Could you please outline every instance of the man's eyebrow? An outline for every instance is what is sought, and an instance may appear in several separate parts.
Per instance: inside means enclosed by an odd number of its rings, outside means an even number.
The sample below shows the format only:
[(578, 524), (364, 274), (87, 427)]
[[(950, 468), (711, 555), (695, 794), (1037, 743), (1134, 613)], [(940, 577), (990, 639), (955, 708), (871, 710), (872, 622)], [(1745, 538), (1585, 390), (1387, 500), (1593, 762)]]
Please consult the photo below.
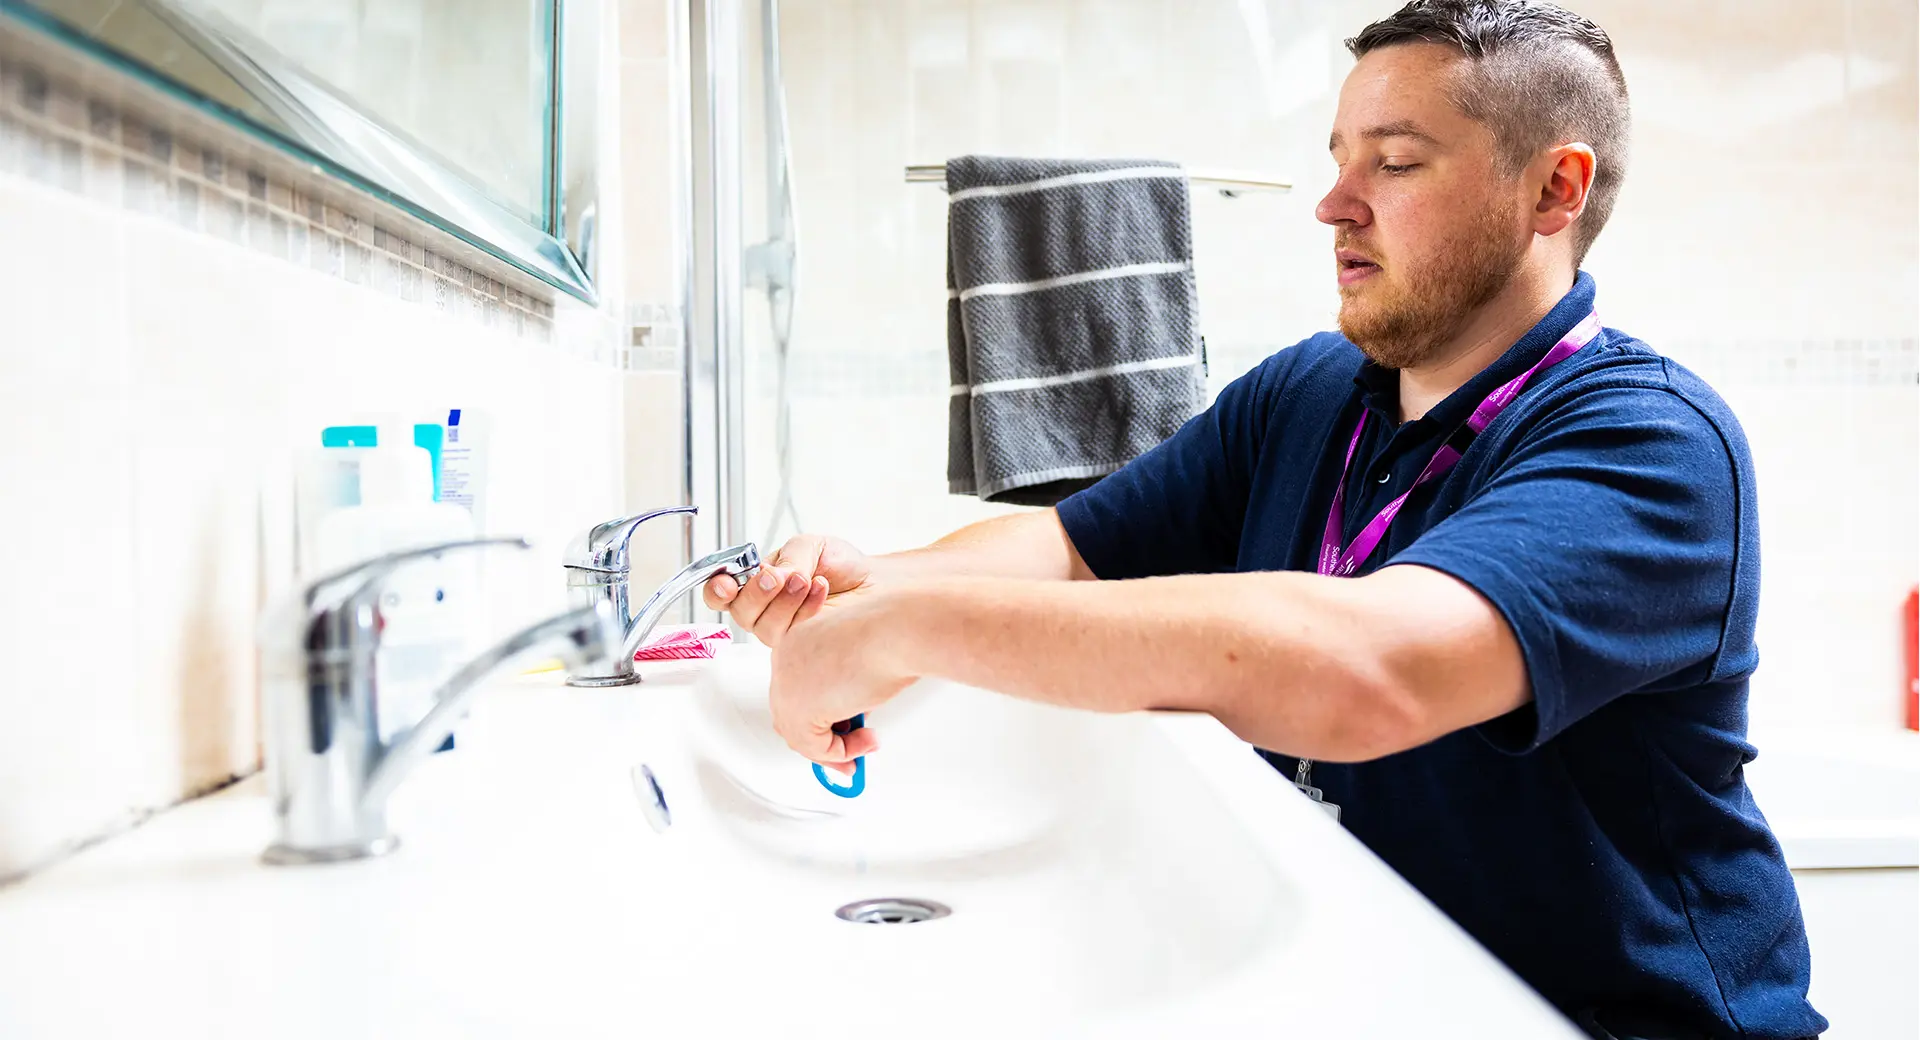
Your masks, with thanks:
[[(1440, 144), (1435, 138), (1421, 130), (1416, 124), (1409, 120), (1400, 120), (1366, 128), (1360, 132), (1360, 138), (1368, 140), (1378, 140), (1399, 137), (1411, 138), (1430, 145)], [(1339, 147), (1343, 141), (1342, 135), (1336, 130), (1329, 137), (1329, 151)]]

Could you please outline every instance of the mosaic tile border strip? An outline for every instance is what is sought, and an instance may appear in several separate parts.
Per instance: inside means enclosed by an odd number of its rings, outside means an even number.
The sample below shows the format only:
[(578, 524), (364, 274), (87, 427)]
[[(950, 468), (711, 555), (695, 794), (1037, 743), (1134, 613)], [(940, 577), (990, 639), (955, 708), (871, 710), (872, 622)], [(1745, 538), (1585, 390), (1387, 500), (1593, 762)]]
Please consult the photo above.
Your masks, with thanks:
[(682, 352), (682, 325), (676, 307), (665, 303), (635, 302), (628, 306), (626, 348), (623, 352), (622, 368), (632, 371), (677, 371), (684, 367)]
[(18, 59), (0, 58), (0, 173), (11, 173), (94, 200), (163, 219), (188, 230), (216, 237), (474, 324), (539, 343), (555, 341), (553, 301), (506, 284), (391, 228), (315, 196), (240, 154), (204, 140), (189, 140)]

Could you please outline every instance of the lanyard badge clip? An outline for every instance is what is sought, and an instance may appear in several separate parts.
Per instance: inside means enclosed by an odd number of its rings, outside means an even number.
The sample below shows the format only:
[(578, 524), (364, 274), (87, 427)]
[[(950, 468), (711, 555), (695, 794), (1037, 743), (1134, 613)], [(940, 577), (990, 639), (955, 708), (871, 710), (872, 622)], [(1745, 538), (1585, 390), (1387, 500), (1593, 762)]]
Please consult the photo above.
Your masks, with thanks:
[(1341, 809), (1339, 805), (1325, 800), (1321, 789), (1310, 784), (1312, 761), (1304, 758), (1299, 760), (1293, 784), (1297, 789), (1327, 813), (1336, 824), (1340, 822)]

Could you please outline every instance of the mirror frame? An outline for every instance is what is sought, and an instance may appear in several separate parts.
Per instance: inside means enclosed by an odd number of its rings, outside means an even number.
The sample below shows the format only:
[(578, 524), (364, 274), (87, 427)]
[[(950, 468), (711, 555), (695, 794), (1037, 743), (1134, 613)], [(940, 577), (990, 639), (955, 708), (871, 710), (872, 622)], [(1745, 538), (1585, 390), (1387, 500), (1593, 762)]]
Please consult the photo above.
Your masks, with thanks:
[[(591, 46), (566, 47), (566, 39), (593, 40), (594, 0), (554, 0), (548, 40), (553, 72), (548, 81), (544, 227), (534, 225), (469, 184), (462, 174), (351, 102), (349, 98), (269, 49), (160, 0), (135, 0), (215, 65), (246, 93), (294, 131), (291, 136), (203, 94), (158, 69), (71, 26), (25, 0), (0, 0), (0, 16), (55, 44), (80, 52), (271, 146), (366, 195), (428, 223), (532, 277), (593, 307), (600, 301), (595, 287), (598, 155), (597, 129), (592, 118), (572, 124), (564, 102), (569, 93), (590, 98), (598, 79), (597, 50)], [(566, 148), (570, 130), (586, 147)], [(568, 193), (568, 184), (585, 184), (589, 190)]]

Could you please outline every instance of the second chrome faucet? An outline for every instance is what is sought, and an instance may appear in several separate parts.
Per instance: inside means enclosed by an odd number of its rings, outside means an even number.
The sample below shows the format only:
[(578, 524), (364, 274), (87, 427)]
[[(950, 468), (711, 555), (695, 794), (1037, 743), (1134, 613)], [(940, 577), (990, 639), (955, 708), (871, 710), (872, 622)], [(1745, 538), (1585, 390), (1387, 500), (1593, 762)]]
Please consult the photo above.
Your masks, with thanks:
[(445, 740), (491, 676), (522, 656), (542, 649), (557, 653), (573, 668), (616, 654), (623, 621), (605, 604), (574, 610), (532, 625), (475, 658), (442, 681), (425, 716), (388, 741), (380, 730), (385, 582), (391, 572), (421, 558), (497, 545), (529, 548), (521, 539), (483, 539), (431, 545), (377, 557), (325, 576), (276, 601), (262, 619), (261, 675), (266, 764), (277, 835), (263, 857), (272, 864), (312, 864), (376, 856), (397, 844), (386, 823), (386, 801), (399, 784)]
[(601, 660), (570, 670), (566, 682), (574, 686), (599, 687), (631, 684), (641, 679), (634, 669), (635, 655), (650, 632), (679, 599), (717, 575), (726, 574), (738, 580), (755, 572), (762, 561), (754, 543), (742, 543), (693, 561), (657, 589), (634, 611), (628, 546), (635, 530), (643, 523), (661, 516), (695, 514), (696, 506), (666, 508), (600, 523), (583, 534), (570, 545), (564, 558), (570, 604), (576, 608), (593, 608), (605, 603), (625, 627), (622, 647)]

